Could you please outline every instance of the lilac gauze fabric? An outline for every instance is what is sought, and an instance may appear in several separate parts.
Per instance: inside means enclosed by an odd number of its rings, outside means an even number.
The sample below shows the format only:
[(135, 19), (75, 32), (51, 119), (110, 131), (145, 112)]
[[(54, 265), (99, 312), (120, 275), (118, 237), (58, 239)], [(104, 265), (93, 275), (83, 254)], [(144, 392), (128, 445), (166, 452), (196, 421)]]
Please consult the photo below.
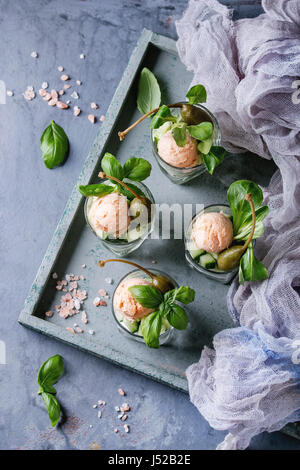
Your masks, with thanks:
[(300, 76), (300, 2), (296, 0), (262, 0), (264, 14), (252, 19), (232, 20), (232, 11), (215, 0), (190, 0), (188, 9), (176, 25), (179, 38), (177, 44), (180, 57), (187, 68), (195, 73), (192, 84), (203, 83), (208, 91), (207, 107), (217, 116), (223, 137), (223, 144), (229, 151), (238, 153), (243, 149), (247, 149), (265, 158), (273, 158), (279, 168), (264, 192), (264, 203), (269, 205), (270, 213), (265, 222), (265, 234), (256, 244), (256, 253), (269, 271), (269, 280), (257, 283), (247, 283), (241, 287), (235, 279), (228, 293), (228, 310), (240, 326), (217, 333), (214, 339), (214, 349), (205, 348), (198, 363), (190, 366), (187, 371), (191, 400), (214, 429), (229, 431), (218, 449), (246, 449), (253, 437), (261, 432), (280, 430), (286, 423), (300, 420), (300, 158), (300, 103), (291, 97), (295, 91), (295, 82)]

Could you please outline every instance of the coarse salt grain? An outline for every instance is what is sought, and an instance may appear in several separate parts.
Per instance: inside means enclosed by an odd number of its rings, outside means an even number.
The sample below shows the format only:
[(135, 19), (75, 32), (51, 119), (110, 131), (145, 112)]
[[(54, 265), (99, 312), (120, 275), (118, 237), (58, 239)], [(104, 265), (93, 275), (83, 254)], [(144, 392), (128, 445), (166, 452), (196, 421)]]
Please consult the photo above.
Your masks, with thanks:
[(70, 79), (70, 78), (67, 74), (63, 74), (61, 77), (62, 82), (63, 81), (66, 81)]
[(85, 58), (85, 54), (81, 53), (79, 57), (81, 58), (79, 59), (84, 59)]
[(104, 297), (108, 294), (107, 293), (104, 289), (99, 289), (99, 291), (98, 291), (100, 295), (100, 296)]
[(47, 311), (46, 313), (45, 311), (45, 316), (50, 318), (51, 317), (52, 317), (54, 313), (52, 312), (54, 311)]
[(58, 98), (58, 94), (56, 90), (54, 88), (53, 90), (52, 88), (51, 93), (52, 98)]
[(115, 411), (119, 412), (120, 411), (120, 407), (118, 406), (116, 406), (114, 407)]
[(111, 278), (105, 278), (105, 282), (109, 284), (113, 284), (113, 279)]
[(96, 297), (93, 302), (93, 305), (97, 307), (101, 304), (100, 303), (101, 299), (98, 297)]
[(29, 101), (30, 101), (36, 97), (35, 93), (31, 88), (33, 87), (28, 87), (26, 91), (24, 93), (24, 98)]
[(42, 89), (47, 89), (49, 85), (48, 86), (48, 82), (43, 82), (41, 86)]
[(78, 93), (75, 91), (73, 91), (71, 95), (72, 98), (74, 99), (78, 99), (79, 97)]
[(123, 411), (122, 414), (121, 412), (118, 416), (118, 419), (122, 419), (122, 418), (124, 415)]
[(95, 333), (95, 331), (93, 330), (89, 330), (89, 334), (92, 335), (96, 334)]
[(78, 86), (82, 85), (82, 81), (80, 80), (76, 80), (76, 83)]
[(79, 116), (80, 112), (81, 114), (81, 110), (78, 106), (74, 106), (73, 111), (74, 116)]
[(43, 97), (47, 94), (46, 90), (42, 89), (39, 90), (39, 95)]
[(64, 68), (63, 66), (58, 66), (57, 68), (59, 72), (63, 72)]
[(100, 115), (102, 116), (98, 119), (102, 122), (104, 122), (105, 118), (105, 116), (104, 115)]
[(74, 334), (75, 334), (75, 333), (74, 329), (70, 327), (66, 327), (66, 330), (71, 333)]
[(6, 96), (12, 97), (14, 95), (13, 91), (9, 90), (7, 90), (6, 94), (8, 95)]
[(100, 411), (98, 411), (98, 418), (100, 419), (102, 416), (102, 412)]
[(126, 394), (123, 389), (119, 388), (118, 391), (118, 392), (121, 396), (125, 396)]
[(126, 420), (128, 416), (125, 414), (124, 415), (121, 419), (123, 421), (125, 421)]
[(97, 408), (97, 404), (94, 404), (93, 407), (95, 410)]
[(82, 268), (86, 268), (86, 264), (82, 264)]
[(98, 109), (98, 105), (94, 102), (93, 101), (90, 105), (91, 108), (95, 110)]
[(30, 55), (31, 55), (32, 58), (37, 58), (38, 57), (38, 53), (36, 51), (32, 51)]
[(118, 429), (116, 427), (114, 430), (114, 433), (118, 433)]
[(56, 105), (58, 100), (56, 99), (58, 98), (53, 98), (49, 100), (48, 103), (49, 106), (54, 106)]
[(43, 100), (48, 101), (51, 99), (51, 94), (47, 92), (46, 93), (43, 98)]
[(81, 317), (81, 321), (85, 324), (89, 323), (88, 322), (87, 316), (85, 311), (82, 311)]
[(60, 91), (59, 89), (59, 94), (60, 96), (64, 95), (65, 92), (62, 88)]
[(70, 84), (65, 84), (64, 87), (65, 90), (69, 89), (71, 86)]
[(68, 104), (65, 103), (61, 101), (57, 101), (56, 106), (61, 109), (67, 109), (69, 108)]
[(93, 114), (89, 114), (91, 115), (88, 115), (88, 119), (90, 122), (94, 124), (96, 119), (94, 115)]
[(130, 431), (129, 425), (125, 424), (124, 427), (125, 432), (127, 433), (131, 432)]

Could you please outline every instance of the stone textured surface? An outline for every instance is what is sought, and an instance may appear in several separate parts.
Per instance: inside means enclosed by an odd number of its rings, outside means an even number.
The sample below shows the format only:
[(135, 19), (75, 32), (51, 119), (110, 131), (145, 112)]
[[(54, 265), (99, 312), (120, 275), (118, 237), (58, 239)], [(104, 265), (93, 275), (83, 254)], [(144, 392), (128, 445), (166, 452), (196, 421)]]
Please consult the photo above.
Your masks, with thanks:
[[(143, 26), (175, 38), (174, 20), (181, 15), (187, 3), (183, 0), (172, 1), (162, 0), (45, 1), (16, 0), (10, 3), (0, 0), (1, 13), (0, 28), (0, 49), (1, 65), (0, 78), (14, 93), (0, 109), (0, 199), (2, 207), (0, 218), (2, 229), (0, 233), (1, 267), (0, 295), (2, 300), (0, 338), (6, 345), (7, 365), (0, 364), (1, 401), (0, 406), (0, 449), (88, 449), (92, 442), (98, 442), (102, 449), (132, 449), (136, 448), (159, 449), (214, 449), (225, 433), (213, 430), (189, 402), (188, 396), (23, 328), (17, 324), (17, 317), (85, 158), (101, 123), (91, 125), (87, 119), (89, 102), (95, 101), (100, 105), (96, 116), (104, 115)], [(57, 65), (63, 65), (69, 74), (83, 81), (83, 86), (77, 88), (85, 104), (84, 114), (78, 119), (63, 111), (51, 108), (39, 98), (27, 103), (22, 95), (28, 85), (33, 85), (37, 92), (44, 79), (55, 88), (60, 84)], [(57, 353), (65, 358), (66, 372), (57, 387), (66, 418), (64, 424), (57, 429), (51, 429), (43, 404), (36, 394), (36, 376), (40, 364), (50, 356)], [(52, 171), (46, 169), (40, 157), (39, 138), (50, 119), (57, 120), (66, 130), (71, 142), (70, 155), (65, 165)], [(127, 399), (133, 409), (130, 421), (132, 432), (123, 438), (112, 433), (117, 421), (113, 406), (123, 402), (116, 391), (120, 386), (127, 391)], [(278, 433), (259, 435), (251, 445), (251, 449), (299, 449), (299, 442)], [(235, 1), (237, 15), (253, 16), (259, 12), (259, 2)], [(99, 399), (107, 401), (101, 421), (92, 406)], [(36, 59), (29, 56), (35, 49), (40, 56)], [(86, 54), (86, 60), (78, 59), (81, 52)]]

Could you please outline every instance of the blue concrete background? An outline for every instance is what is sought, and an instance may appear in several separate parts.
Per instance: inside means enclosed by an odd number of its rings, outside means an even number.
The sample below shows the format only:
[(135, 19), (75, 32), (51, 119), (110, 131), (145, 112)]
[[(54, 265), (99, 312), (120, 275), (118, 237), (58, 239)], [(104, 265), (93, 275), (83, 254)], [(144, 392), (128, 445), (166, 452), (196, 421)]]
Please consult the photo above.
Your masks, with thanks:
[[(2, 229), (0, 233), (0, 277), (1, 313), (0, 340), (6, 343), (7, 365), (0, 365), (0, 449), (87, 449), (94, 441), (104, 449), (214, 449), (226, 434), (213, 430), (190, 403), (187, 395), (181, 393), (30, 331), (18, 325), (17, 319), (25, 298), (86, 156), (101, 123), (93, 125), (87, 121), (88, 104), (95, 100), (100, 107), (97, 117), (105, 113), (143, 27), (176, 38), (174, 21), (179, 18), (187, 5), (187, 0), (85, 0), (34, 0), (0, 0), (0, 78), (14, 93), (0, 109), (0, 221)], [(82, 80), (83, 86), (78, 88), (85, 113), (78, 119), (70, 113), (51, 108), (38, 97), (31, 102), (26, 102), (22, 95), (28, 85), (33, 85), (37, 91), (44, 79), (56, 88), (59, 84), (58, 65), (63, 65), (69, 74)], [(37, 389), (36, 378), (39, 367), (44, 360), (57, 353), (64, 357), (66, 372), (56, 388), (66, 417), (65, 423), (56, 429), (51, 429), (42, 401), (36, 394)], [(52, 171), (46, 169), (40, 157), (39, 136), (53, 118), (64, 127), (71, 143), (70, 155), (65, 165)], [(131, 433), (123, 437), (112, 433), (117, 420), (113, 406), (122, 403), (117, 391), (120, 386), (127, 392), (126, 400), (133, 406), (130, 419)], [(280, 433), (266, 434), (256, 437), (251, 444), (251, 449), (299, 449), (299, 442)], [(254, 16), (261, 11), (259, 1), (236, 1), (222, 2), (234, 5), (236, 17)], [(92, 405), (100, 399), (105, 400), (107, 404), (100, 421)], [(30, 58), (30, 53), (36, 49), (39, 59)], [(78, 60), (81, 52), (86, 54), (86, 60)]]

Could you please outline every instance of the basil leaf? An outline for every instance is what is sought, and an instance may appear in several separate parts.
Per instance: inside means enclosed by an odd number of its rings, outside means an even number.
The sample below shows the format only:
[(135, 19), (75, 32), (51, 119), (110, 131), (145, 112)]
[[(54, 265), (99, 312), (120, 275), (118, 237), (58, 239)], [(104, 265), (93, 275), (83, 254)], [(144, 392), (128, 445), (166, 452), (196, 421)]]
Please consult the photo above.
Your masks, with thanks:
[(212, 146), (209, 152), (208, 153), (203, 155), (203, 160), (208, 171), (211, 175), (212, 175), (216, 167), (222, 163), (227, 152), (226, 151), (223, 147), (219, 146)]
[(177, 126), (173, 127), (172, 131), (172, 135), (176, 143), (179, 147), (184, 147), (186, 143), (186, 125), (182, 125), (184, 126)]
[(40, 142), (40, 146), (42, 153), (42, 157), (44, 161), (45, 165), (48, 169), (52, 169), (57, 166), (63, 163), (65, 159), (68, 152), (69, 147), (69, 143), (68, 138), (63, 129), (57, 124), (52, 120), (50, 124), (44, 131), (41, 137)]
[[(269, 210), (268, 206), (262, 206), (255, 211), (256, 215), (256, 221), (254, 234), (252, 239), (256, 239), (263, 235), (264, 231), (264, 225), (262, 221), (268, 214)], [(242, 225), (238, 230), (236, 235), (234, 237), (235, 240), (241, 240), (246, 241), (251, 231), (252, 225), (252, 214), (250, 214), (245, 220)]]
[[(119, 184), (117, 184), (117, 188), (118, 192), (126, 197), (129, 201), (133, 200), (135, 196), (128, 190), (124, 187)], [(145, 194), (136, 186), (130, 183), (127, 183), (126, 181), (126, 185), (130, 188), (136, 193), (141, 196), (145, 196)]]
[(263, 200), (263, 195), (262, 191), (259, 186), (255, 183), (249, 180), (238, 180), (231, 184), (227, 192), (227, 198), (232, 211), (233, 217), (233, 222), (234, 236), (238, 233), (239, 228), (243, 225), (245, 221), (251, 217), (251, 208), (249, 203), (245, 199), (245, 194), (251, 193), (254, 206), (255, 210), (256, 210), (260, 207)]
[(59, 354), (49, 358), (41, 367), (38, 373), (38, 377), (37, 381), (40, 386), (40, 392), (42, 391), (52, 393), (56, 393), (56, 391), (52, 384), (56, 383), (58, 379), (59, 379), (63, 372), (64, 366), (63, 358)]
[(154, 308), (158, 307), (163, 300), (163, 296), (161, 292), (153, 286), (141, 285), (137, 285), (135, 286), (129, 287), (129, 290), (135, 299), (143, 306), (147, 308)]
[(175, 300), (179, 301), (185, 304), (188, 304), (194, 301), (195, 297), (195, 290), (187, 286), (181, 286), (175, 290)]
[(132, 157), (126, 161), (123, 167), (124, 173), (124, 178), (126, 178), (130, 179), (134, 181), (142, 181), (144, 180), (150, 175), (152, 167), (150, 163), (146, 160), (142, 158), (140, 158)]
[(170, 324), (175, 328), (179, 330), (183, 330), (187, 328), (188, 322), (189, 322), (187, 313), (186, 312), (182, 307), (176, 304), (173, 304), (170, 312), (167, 317), (167, 318)]
[(161, 94), (159, 85), (155, 76), (149, 69), (145, 67), (141, 72), (138, 85), (137, 106), (139, 110), (143, 115), (149, 112), (153, 109), (159, 107), (161, 100)]
[(187, 126), (187, 129), (191, 136), (198, 140), (203, 141), (208, 139), (212, 136), (213, 132), (213, 126), (211, 122), (202, 122), (199, 124), (195, 125)]
[(212, 138), (207, 139), (198, 143), (197, 147), (200, 153), (204, 154), (208, 154), (212, 146), (213, 142)]
[(61, 411), (59, 402), (58, 401), (55, 396), (49, 393), (43, 392), (42, 395), (43, 400), (46, 406), (46, 407), (52, 427), (56, 425), (60, 418), (60, 411)]
[(99, 197), (112, 193), (114, 191), (114, 187), (104, 184), (93, 184), (89, 185), (80, 185), (78, 188), (81, 194), (85, 196), (86, 197), (94, 196)]
[(200, 84), (197, 84), (190, 89), (186, 95), (189, 101), (189, 103), (193, 105), (198, 103), (202, 103), (206, 102), (207, 96), (206, 90), (204, 86)]
[(253, 247), (252, 243), (250, 243), (245, 253), (242, 257), (240, 262), (239, 275), (239, 281), (242, 285), (246, 281), (260, 281), (268, 278), (268, 272), (264, 265), (256, 258), (253, 252)]
[(111, 176), (116, 178), (120, 180), (122, 180), (124, 176), (124, 171), (122, 166), (118, 160), (117, 161), (116, 157), (109, 153), (105, 153), (103, 157), (101, 162), (101, 166), (103, 171), (107, 176)]
[(160, 314), (157, 310), (141, 320), (141, 331), (145, 342), (148, 347), (153, 348), (159, 348), (159, 339), (161, 328), (162, 323), (162, 319)]
[(177, 122), (177, 117), (173, 116), (169, 108), (165, 105), (164, 104), (154, 116), (152, 119), (150, 127), (152, 129), (156, 129), (158, 128), (166, 122), (170, 121), (173, 122)]

